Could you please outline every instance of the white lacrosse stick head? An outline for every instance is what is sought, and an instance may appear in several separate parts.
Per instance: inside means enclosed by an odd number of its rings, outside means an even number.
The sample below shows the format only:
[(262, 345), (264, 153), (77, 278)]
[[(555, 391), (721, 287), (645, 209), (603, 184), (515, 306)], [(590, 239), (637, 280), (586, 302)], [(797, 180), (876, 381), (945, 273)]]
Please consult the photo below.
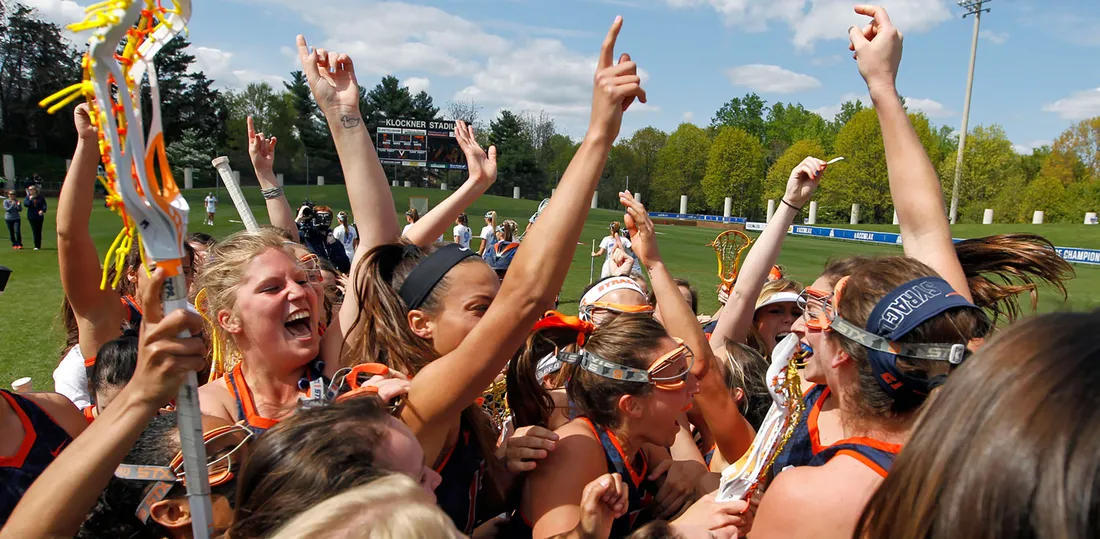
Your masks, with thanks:
[(787, 409), (791, 397), (787, 390), (787, 378), (788, 366), (795, 353), (799, 348), (800, 342), (797, 334), (791, 333), (776, 345), (772, 352), (771, 363), (767, 371), (766, 378), (768, 390), (774, 402), (783, 409)]

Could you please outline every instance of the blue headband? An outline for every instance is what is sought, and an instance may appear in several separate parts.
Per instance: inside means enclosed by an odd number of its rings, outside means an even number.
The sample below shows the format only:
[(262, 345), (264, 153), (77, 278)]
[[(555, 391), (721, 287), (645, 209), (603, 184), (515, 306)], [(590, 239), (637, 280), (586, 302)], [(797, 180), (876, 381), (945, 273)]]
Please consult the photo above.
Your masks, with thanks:
[(883, 390), (894, 399), (908, 395), (926, 396), (930, 390), (930, 381), (906, 375), (897, 368), (897, 355), (920, 359), (946, 361), (954, 365), (961, 363), (966, 354), (966, 344), (944, 344), (898, 343), (897, 341), (921, 324), (953, 308), (978, 308), (939, 277), (925, 277), (910, 281), (894, 289), (876, 304), (869, 317), (865, 331), (838, 316), (833, 322), (833, 327), (839, 333), (866, 347), (872, 371)]

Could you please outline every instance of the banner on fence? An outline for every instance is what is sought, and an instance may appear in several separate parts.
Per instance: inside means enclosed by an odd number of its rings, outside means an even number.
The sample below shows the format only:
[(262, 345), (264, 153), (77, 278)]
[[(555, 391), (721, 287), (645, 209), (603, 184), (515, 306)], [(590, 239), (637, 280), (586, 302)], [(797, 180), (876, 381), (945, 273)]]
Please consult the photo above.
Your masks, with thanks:
[(740, 224), (745, 224), (747, 220), (741, 217), (726, 217), (696, 214), (685, 214), (662, 212), (649, 212), (649, 216), (654, 218), (675, 219), (714, 222)]
[[(902, 245), (901, 235), (896, 233), (866, 231), (801, 225), (792, 225), (788, 230), (788, 234), (800, 236), (808, 236), (881, 244)], [(1100, 250), (1066, 247), (1054, 247), (1059, 255), (1068, 262), (1092, 265), (1100, 265)], [(749, 231), (764, 231), (766, 224), (758, 222), (747, 222), (744, 227)], [(953, 238), (955, 242), (961, 241), (961, 238)]]

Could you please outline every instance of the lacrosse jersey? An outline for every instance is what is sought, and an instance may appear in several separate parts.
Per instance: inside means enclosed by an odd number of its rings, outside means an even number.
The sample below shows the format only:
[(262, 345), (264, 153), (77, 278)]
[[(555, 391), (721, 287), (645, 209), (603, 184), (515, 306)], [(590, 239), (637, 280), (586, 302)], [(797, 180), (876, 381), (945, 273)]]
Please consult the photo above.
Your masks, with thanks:
[(4, 525), (17, 504), (30, 486), (63, 449), (72, 443), (72, 437), (43, 409), (33, 402), (19, 395), (0, 389), (0, 396), (5, 403), (20, 420), (24, 434), (23, 440), (14, 456), (0, 456), (0, 528)]

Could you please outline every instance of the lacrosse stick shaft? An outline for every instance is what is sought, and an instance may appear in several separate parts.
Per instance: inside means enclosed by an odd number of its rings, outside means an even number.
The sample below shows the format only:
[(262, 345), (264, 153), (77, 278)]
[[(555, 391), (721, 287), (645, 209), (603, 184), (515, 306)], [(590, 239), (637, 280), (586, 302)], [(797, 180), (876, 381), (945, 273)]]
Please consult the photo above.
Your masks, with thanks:
[(216, 169), (223, 182), (226, 186), (232, 200), (248, 231), (255, 232), (259, 230), (259, 226), (246, 200), (238, 182), (236, 181), (229, 164), (229, 158), (222, 156), (212, 160), (212, 164)]
[(595, 240), (592, 240), (590, 255), (590, 277), (589, 284), (593, 283), (594, 277), (594, 265), (595, 257), (591, 255), (596, 252), (595, 249)]

